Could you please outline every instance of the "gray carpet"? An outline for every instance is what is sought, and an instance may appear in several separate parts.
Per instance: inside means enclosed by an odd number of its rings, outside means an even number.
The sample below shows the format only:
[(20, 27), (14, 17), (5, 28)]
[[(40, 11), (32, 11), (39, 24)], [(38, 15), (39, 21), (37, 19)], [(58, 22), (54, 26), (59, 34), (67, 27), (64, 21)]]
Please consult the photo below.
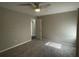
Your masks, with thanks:
[[(51, 41), (39, 40), (35, 40), (37, 39), (33, 40), (32, 41), (17, 47), (9, 50), (0, 54), (1, 57), (74, 57), (76, 53), (76, 51), (75, 47), (61, 44), (59, 42), (57, 45), (57, 43), (54, 45), (51, 44), (47, 45), (45, 44)], [(61, 47), (57, 48), (57, 47), (61, 45)], [(54, 41), (54, 43), (55, 43), (55, 42)], [(59, 45), (58, 46), (58, 44), (59, 44)], [(55, 45), (56, 45), (56, 46), (55, 47)]]

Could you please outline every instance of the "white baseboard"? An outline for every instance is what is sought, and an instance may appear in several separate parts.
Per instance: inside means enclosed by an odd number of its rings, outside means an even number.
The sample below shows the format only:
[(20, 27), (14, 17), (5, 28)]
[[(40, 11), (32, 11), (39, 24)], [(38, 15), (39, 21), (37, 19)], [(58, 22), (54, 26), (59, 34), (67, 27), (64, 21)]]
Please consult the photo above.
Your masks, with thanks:
[(23, 42), (21, 43), (8, 48), (1, 50), (0, 53), (4, 52), (11, 49), (24, 44), (31, 41), (32, 40), (27, 40), (29, 41)]

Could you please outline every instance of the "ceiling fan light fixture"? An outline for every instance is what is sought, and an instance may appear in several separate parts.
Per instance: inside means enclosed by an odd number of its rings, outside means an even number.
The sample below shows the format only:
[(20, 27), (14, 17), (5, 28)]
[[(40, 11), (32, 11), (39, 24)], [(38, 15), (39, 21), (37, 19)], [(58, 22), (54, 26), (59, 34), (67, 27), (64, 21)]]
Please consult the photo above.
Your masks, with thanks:
[(40, 8), (36, 8), (35, 11), (36, 12), (40, 12)]

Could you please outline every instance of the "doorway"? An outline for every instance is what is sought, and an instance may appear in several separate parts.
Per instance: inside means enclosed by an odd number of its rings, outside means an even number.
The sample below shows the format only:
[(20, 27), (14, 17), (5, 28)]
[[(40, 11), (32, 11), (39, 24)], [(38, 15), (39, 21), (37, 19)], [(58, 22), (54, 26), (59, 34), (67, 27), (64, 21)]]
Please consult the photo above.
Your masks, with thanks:
[(32, 19), (31, 22), (31, 35), (32, 39), (35, 39), (36, 37), (36, 19)]

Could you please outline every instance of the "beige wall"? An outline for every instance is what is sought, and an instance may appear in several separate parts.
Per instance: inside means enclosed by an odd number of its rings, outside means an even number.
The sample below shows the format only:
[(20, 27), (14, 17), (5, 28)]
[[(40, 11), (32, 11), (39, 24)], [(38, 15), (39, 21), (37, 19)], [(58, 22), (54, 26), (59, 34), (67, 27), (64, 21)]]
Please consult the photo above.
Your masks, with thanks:
[(76, 42), (76, 35), (77, 21), (77, 11), (71, 11), (73, 12), (68, 12), (57, 14), (50, 15), (44, 16), (41, 17), (42, 21), (43, 28), (42, 26), (43, 32), (42, 30), (43, 34), (43, 38), (46, 39), (57, 42), (62, 43), (62, 44), (67, 43), (72, 44)]
[(31, 41), (31, 21), (32, 17), (26, 14), (24, 14), (17, 12), (13, 11), (0, 7), (0, 51), (5, 49), (16, 45), (21, 43)]

